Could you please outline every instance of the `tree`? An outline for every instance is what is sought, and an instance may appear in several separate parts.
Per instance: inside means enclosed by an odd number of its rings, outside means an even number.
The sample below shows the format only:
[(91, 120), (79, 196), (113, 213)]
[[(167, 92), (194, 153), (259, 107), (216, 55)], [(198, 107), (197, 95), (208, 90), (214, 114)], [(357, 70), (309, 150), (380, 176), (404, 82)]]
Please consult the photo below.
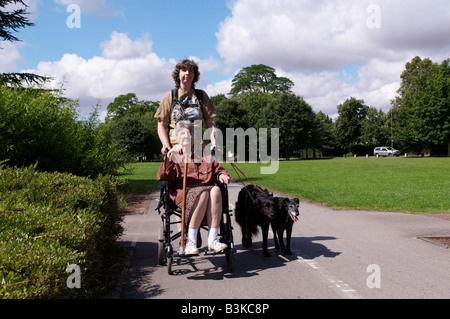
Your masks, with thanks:
[(127, 115), (136, 114), (144, 114), (148, 112), (155, 112), (159, 106), (159, 103), (156, 102), (146, 101), (145, 100), (139, 101), (135, 93), (127, 93), (129, 94), (117, 96), (114, 101), (107, 106), (107, 113), (106, 120), (109, 120), (113, 118), (119, 118), (123, 117)]
[(265, 120), (264, 115), (267, 108), (271, 106), (271, 101), (273, 100), (274, 94), (266, 93), (259, 91), (249, 92), (242, 93), (239, 97), (240, 107), (244, 112), (242, 119), (244, 123), (242, 127), (245, 128), (254, 127), (252, 128), (258, 129), (264, 126)]
[(279, 128), (280, 132), (280, 150), (288, 159), (293, 152), (314, 147), (314, 135), (317, 130), (315, 124), (315, 114), (311, 106), (301, 97), (291, 93), (282, 93), (274, 95), (264, 115), (265, 121), (264, 126), (270, 130), (272, 128)]
[(338, 109), (339, 116), (336, 122), (336, 130), (338, 142), (345, 152), (350, 151), (357, 155), (361, 145), (361, 138), (363, 121), (367, 118), (368, 108), (365, 104), (364, 106), (364, 101), (352, 97), (337, 107)]
[(316, 115), (316, 129), (317, 127), (316, 133), (317, 139), (315, 142), (314, 148), (318, 149), (323, 155), (327, 156), (332, 155), (336, 144), (336, 141), (334, 133), (334, 124), (332, 118), (325, 114), (320, 110)]
[(393, 109), (395, 139), (399, 141), (406, 151), (421, 153), (429, 151), (438, 155), (445, 155), (447, 152), (447, 146), (450, 141), (450, 99), (449, 95), (450, 81), (450, 58), (444, 61), (440, 64), (434, 63), (429, 59), (422, 60), (418, 55), (405, 65), (405, 69), (401, 76), (401, 85), (398, 91), (399, 95), (392, 101)]
[(117, 96), (107, 107), (106, 125), (108, 133), (112, 142), (116, 143), (128, 157), (145, 156), (151, 160), (154, 154), (159, 154), (160, 150), (159, 139), (157, 135), (157, 121), (154, 117), (155, 112), (160, 103), (138, 99), (135, 93), (127, 93), (129, 94)]
[(41, 84), (51, 79), (49, 77), (41, 76), (35, 74), (27, 73), (4, 73), (0, 74), (0, 85), (8, 85), (8, 84), (13, 86), (20, 87), (24, 82), (28, 85), (39, 84)]
[(220, 100), (220, 102), (215, 104), (218, 115), (215, 119), (216, 126), (223, 132), (225, 132), (227, 128), (243, 128), (247, 127), (244, 118), (246, 114), (245, 110), (240, 107), (240, 102), (237, 98), (233, 98), (229, 99), (225, 98)]
[(366, 146), (367, 150), (378, 146), (390, 145), (390, 118), (388, 119), (386, 114), (382, 110), (378, 110), (374, 107), (369, 107), (367, 111), (367, 115), (366, 119), (362, 121), (361, 134), (360, 138), (362, 145)]
[(139, 115), (134, 114), (125, 117), (117, 121), (112, 125), (111, 134), (113, 140), (124, 152), (126, 154), (131, 157), (142, 156), (146, 156), (150, 159), (152, 159), (153, 154), (157, 154), (160, 147), (158, 141), (156, 134), (156, 127), (154, 131)]
[(275, 73), (275, 69), (271, 67), (261, 64), (243, 68), (234, 78), (232, 82), (232, 88), (230, 94), (236, 96), (242, 93), (260, 91), (264, 93), (286, 92), (290, 92), (290, 89), (295, 85), (290, 79), (283, 77), (278, 77)]
[(119, 167), (124, 163), (124, 159), (114, 144), (107, 141), (99, 123), (96, 112), (92, 114), (88, 120), (83, 120), (78, 117), (76, 110), (79, 106), (76, 102), (63, 98), (60, 91), (39, 91), (31, 89), (20, 89), (4, 87), (0, 87), (0, 162), (6, 161), (6, 165), (13, 167), (36, 165), (37, 169), (52, 172), (67, 172), (81, 176), (89, 176), (94, 178), (100, 174), (116, 174)]
[(28, 6), (21, 0), (0, 0), (0, 8), (3, 8), (0, 11), (0, 36), (4, 41), (8, 41), (12, 42), (20, 40), (11, 33), (16, 32), (21, 28), (28, 26), (34, 26), (25, 15), (30, 14), (23, 8), (17, 9), (11, 12), (9, 11), (4, 11), (7, 5), (11, 4), (15, 4), (19, 3), (26, 7)]
[[(30, 22), (26, 15), (29, 14), (26, 10), (28, 6), (21, 0), (0, 0), (0, 40), (13, 42), (21, 40), (14, 36), (12, 32), (16, 32), (20, 29), (29, 26), (34, 26), (34, 23)], [(20, 86), (24, 81), (29, 85), (42, 83), (50, 80), (50, 78), (28, 73), (2, 73), (0, 76), (0, 85), (7, 85)], [(11, 4), (17, 4), (22, 5), (25, 7), (6, 12), (6, 7)]]

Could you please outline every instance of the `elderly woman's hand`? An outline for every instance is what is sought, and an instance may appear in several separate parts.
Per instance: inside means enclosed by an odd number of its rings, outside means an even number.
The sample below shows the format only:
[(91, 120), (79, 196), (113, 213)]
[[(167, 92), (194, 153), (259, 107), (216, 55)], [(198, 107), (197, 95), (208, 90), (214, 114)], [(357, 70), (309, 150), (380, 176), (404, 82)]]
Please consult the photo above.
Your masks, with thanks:
[(183, 155), (183, 147), (180, 145), (178, 144), (176, 145), (172, 148), (171, 148), (167, 154), (168, 155), (172, 154), (173, 153), (181, 155)]
[(221, 183), (224, 184), (228, 185), (230, 181), (231, 180), (229, 176), (224, 174), (220, 174), (218, 178)]

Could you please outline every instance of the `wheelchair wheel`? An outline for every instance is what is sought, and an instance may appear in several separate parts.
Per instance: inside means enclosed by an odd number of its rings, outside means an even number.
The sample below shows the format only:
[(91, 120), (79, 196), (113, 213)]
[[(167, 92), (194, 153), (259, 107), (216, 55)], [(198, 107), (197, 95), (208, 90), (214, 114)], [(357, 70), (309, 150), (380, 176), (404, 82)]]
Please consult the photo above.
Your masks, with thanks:
[(173, 257), (171, 251), (171, 246), (165, 244), (164, 228), (161, 224), (159, 227), (158, 233), (159, 231), (158, 238), (158, 261), (159, 265), (166, 266), (167, 266), (168, 274), (171, 275), (172, 273), (172, 267)]
[(228, 266), (228, 270), (231, 272), (233, 272), (234, 268), (234, 255), (233, 248), (228, 248), (226, 252), (225, 251), (227, 264)]
[(226, 215), (227, 223), (226, 227), (227, 229), (226, 233), (227, 235), (227, 240), (226, 245), (227, 243), (228, 247), (225, 252), (228, 268), (230, 272), (233, 272), (234, 268), (234, 254), (235, 250), (234, 246), (231, 222), (231, 218), (229, 214)]
[(232, 273), (234, 269), (234, 256), (235, 250), (232, 231), (233, 229), (232, 225), (230, 212), (228, 208), (228, 199), (226, 196), (224, 203), (223, 212), (223, 216), (220, 227), (222, 236), (222, 241), (229, 247), (223, 252), (225, 253), (228, 269)]
[(173, 257), (171, 257), (167, 259), (167, 270), (169, 275), (172, 275), (172, 267)]
[(159, 265), (164, 265), (166, 264), (164, 246), (164, 229), (162, 225), (160, 227), (159, 225), (158, 236), (158, 261)]

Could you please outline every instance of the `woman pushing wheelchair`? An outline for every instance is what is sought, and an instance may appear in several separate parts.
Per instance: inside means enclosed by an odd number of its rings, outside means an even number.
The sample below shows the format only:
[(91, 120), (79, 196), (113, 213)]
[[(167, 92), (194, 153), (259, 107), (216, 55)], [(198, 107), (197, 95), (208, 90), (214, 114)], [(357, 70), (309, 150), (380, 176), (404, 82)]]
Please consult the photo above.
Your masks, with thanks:
[[(215, 253), (221, 252), (228, 248), (226, 244), (220, 242), (218, 236), (220, 224), (222, 216), (222, 196), (220, 188), (214, 184), (219, 182), (227, 185), (230, 181), (230, 174), (217, 162), (209, 156), (205, 157), (201, 154), (194, 153), (194, 127), (191, 121), (178, 121), (175, 127), (174, 133), (177, 143), (165, 154), (157, 175), (159, 181), (167, 181), (169, 185), (169, 197), (174, 207), (182, 208), (183, 202), (183, 183), (186, 187), (184, 216), (185, 226), (188, 228), (185, 255), (191, 256), (198, 255), (197, 240), (197, 235), (200, 227), (205, 217), (208, 227), (208, 248), (210, 252)], [(186, 173), (184, 180), (184, 172)]]

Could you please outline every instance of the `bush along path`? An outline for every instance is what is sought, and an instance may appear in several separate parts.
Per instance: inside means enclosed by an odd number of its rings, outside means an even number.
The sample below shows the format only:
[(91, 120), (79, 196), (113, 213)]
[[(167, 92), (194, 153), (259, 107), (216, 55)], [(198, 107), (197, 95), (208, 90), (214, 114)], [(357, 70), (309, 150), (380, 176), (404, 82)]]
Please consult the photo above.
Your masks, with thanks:
[(110, 176), (99, 176), (94, 180), (69, 174), (38, 172), (35, 167), (21, 168), (8, 168), (0, 166), (0, 299), (77, 298), (85, 298), (98, 297), (108, 293), (108, 272), (103, 271), (110, 265), (111, 257), (118, 252), (117, 239), (123, 232), (121, 224), (124, 209), (126, 205), (121, 190), (123, 183), (120, 179)]

